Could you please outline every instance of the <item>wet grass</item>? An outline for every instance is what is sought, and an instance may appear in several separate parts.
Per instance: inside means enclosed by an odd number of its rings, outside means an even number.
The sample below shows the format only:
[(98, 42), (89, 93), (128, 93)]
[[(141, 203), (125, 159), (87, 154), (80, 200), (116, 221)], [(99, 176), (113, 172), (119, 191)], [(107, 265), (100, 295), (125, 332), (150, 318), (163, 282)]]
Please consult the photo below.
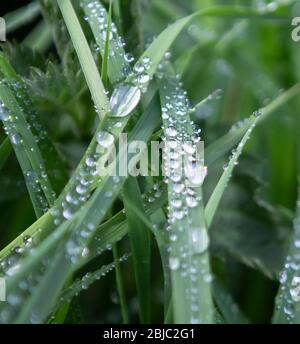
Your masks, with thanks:
[[(194, 1), (184, 5), (179, 1), (132, 1), (132, 6), (122, 6), (121, 1), (61, 0), (54, 2), (42, 0), (6, 16), (9, 33), (42, 14), (40, 21), (24, 41), (3, 43), (0, 55), (0, 117), (2, 121), (0, 155), (1, 212), (4, 223), (0, 225), (0, 277), (5, 277), (7, 285), (7, 302), (0, 303), (0, 323), (60, 323), (97, 322), (235, 323), (260, 322), (299, 323), (300, 252), (298, 188), (299, 178), (299, 45), (291, 40), (291, 16), (296, 10), (295, 1), (266, 3), (254, 1), (246, 6), (243, 1), (221, 4), (212, 0)], [(127, 146), (119, 142), (121, 133), (127, 133), (130, 146), (137, 141), (149, 147), (154, 140), (164, 143), (163, 152), (174, 149), (171, 161), (163, 158), (156, 176), (136, 175), (141, 166), (130, 163), (143, 155), (130, 150), (126, 161)], [(126, 165), (135, 176), (109, 175), (112, 171)], [(196, 150), (200, 141), (205, 141), (204, 157), (197, 157)], [(115, 151), (114, 164), (106, 164)], [(41, 27), (42, 32), (37, 42), (34, 37)], [(180, 164), (181, 155), (187, 159), (187, 165)], [(170, 170), (168, 177), (162, 176), (165, 170)]]

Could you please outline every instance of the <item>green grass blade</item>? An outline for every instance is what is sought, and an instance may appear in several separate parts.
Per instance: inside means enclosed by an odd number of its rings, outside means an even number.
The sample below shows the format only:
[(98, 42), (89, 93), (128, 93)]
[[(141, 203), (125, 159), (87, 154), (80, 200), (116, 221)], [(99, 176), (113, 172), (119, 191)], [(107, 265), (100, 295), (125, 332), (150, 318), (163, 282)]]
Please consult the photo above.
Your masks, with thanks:
[(70, 35), (75, 49), (77, 53), (80, 63), (90, 90), (93, 100), (101, 118), (105, 118), (104, 117), (108, 111), (108, 102), (104, 87), (94, 59), (81, 27), (80, 24), (70, 0), (58, 0), (58, 4), (62, 13)]
[[(170, 250), (169, 265), (171, 270), (173, 310), (175, 323), (213, 323), (213, 312), (211, 292), (211, 276), (208, 249), (209, 241), (205, 221), (201, 186), (193, 187), (187, 187), (186, 182), (190, 181), (187, 170), (180, 165), (172, 170), (168, 179), (168, 203), (169, 207), (168, 228), (170, 235), (169, 240)], [(158, 79), (163, 115), (164, 134), (167, 142), (175, 140), (177, 146), (182, 147), (187, 143), (193, 145), (197, 141), (197, 137), (189, 117), (189, 110), (188, 101), (178, 83), (179, 82), (169, 64), (166, 60), (164, 74), (160, 74)], [(180, 117), (185, 120), (178, 121), (178, 108), (182, 112)], [(181, 176), (181, 180), (177, 181), (177, 175)], [(184, 154), (189, 154), (187, 149)]]
[(118, 247), (118, 243), (114, 243), (116, 244), (113, 244), (113, 255), (115, 263), (116, 279), (116, 283), (119, 297), (120, 301), (120, 305), (123, 322), (125, 324), (129, 324), (129, 315), (126, 297), (125, 293), (124, 282), (122, 277), (122, 273), (121, 269), (120, 262)]
[[(48, 316), (51, 311), (52, 306), (64, 284), (67, 279), (80, 263), (85, 260), (85, 255), (80, 255), (86, 251), (96, 226), (101, 222), (121, 188), (125, 180), (124, 176), (116, 183), (114, 177), (108, 177), (100, 188), (96, 189), (94, 193), (90, 199), (81, 210), (76, 213), (71, 219), (65, 222), (41, 244), (37, 250), (35, 255), (26, 259), (23, 265), (23, 269), (13, 276), (13, 278), (8, 280), (8, 289), (21, 293), (17, 281), (21, 280), (26, 276), (28, 271), (32, 271), (39, 266), (42, 257), (46, 255), (52, 255), (57, 247), (58, 243), (65, 244), (57, 251), (57, 255), (51, 261), (46, 272), (40, 281), (34, 294), (30, 296), (26, 305), (14, 321), (19, 323), (28, 322), (33, 322), (32, 317), (34, 316), (34, 322), (40, 322)], [(150, 112), (145, 112), (132, 132), (129, 141), (134, 140), (143, 140), (148, 141), (152, 134), (159, 124), (159, 112), (152, 108)], [(88, 237), (82, 237), (80, 234), (87, 226), (90, 233)], [(70, 238), (66, 242), (65, 239), (71, 229), (72, 233)], [(68, 250), (68, 247), (75, 245), (75, 250)], [(98, 210), (101, 203), (101, 211)], [(122, 151), (118, 153), (122, 156)], [(69, 226), (72, 222), (73, 226)]]
[(219, 281), (215, 281), (213, 284), (213, 293), (215, 301), (223, 316), (226, 321), (226, 323), (231, 324), (247, 324), (250, 322), (249, 321), (244, 315), (241, 311), (238, 305), (233, 299), (229, 292), (223, 287)]
[(107, 75), (108, 71), (107, 73), (109, 55), (110, 43), (111, 27), (112, 7), (112, 0), (110, 0), (109, 8), (109, 12), (107, 18), (107, 28), (105, 42), (105, 46), (102, 64), (101, 76), (103, 81), (104, 85), (107, 85), (108, 78)]
[(40, 9), (39, 4), (35, 1), (34, 1), (29, 4), (22, 7), (13, 12), (9, 13), (4, 16), (4, 18), (6, 22), (6, 29), (7, 33), (10, 33), (29, 23), (35, 19), (40, 13)]
[[(100, 3), (90, 0), (82, 0), (81, 3), (82, 7), (92, 31), (96, 42), (100, 50), (101, 55), (104, 61), (106, 41), (107, 26), (105, 23), (109, 23), (108, 15), (104, 6)], [(130, 66), (128, 60), (129, 55), (125, 56), (125, 52), (122, 44), (120, 44), (121, 40), (117, 33), (113, 32), (117, 30), (113, 30), (112, 30), (110, 35), (110, 39), (109, 44), (111, 53), (107, 61), (107, 71), (110, 82), (114, 85), (119, 83), (125, 79), (127, 74), (130, 70)], [(115, 28), (114, 23), (110, 23), (112, 28), (113, 29)], [(103, 24), (99, 25), (99, 21)]]
[(3, 167), (9, 156), (12, 150), (12, 147), (8, 138), (7, 138), (1, 143), (0, 148), (0, 172)]
[(150, 266), (151, 242), (149, 230), (142, 220), (136, 215), (136, 211), (133, 210), (133, 205), (140, 213), (144, 213), (145, 211), (143, 207), (139, 188), (137, 180), (130, 176), (125, 183), (123, 189), (123, 200), (125, 208), (127, 220), (128, 220), (129, 236), (130, 240), (135, 274), (136, 284), (138, 293), (140, 312), (140, 317), (141, 323), (150, 323), (150, 307), (151, 303), (150, 280)]
[(257, 118), (253, 117), (251, 125), (244, 135), (238, 146), (236, 150), (232, 152), (232, 155), (230, 159), (228, 164), (225, 165), (223, 173), (218, 183), (209, 199), (205, 209), (205, 213), (206, 223), (208, 227), (210, 227), (216, 212), (221, 200), (223, 194), (225, 190), (232, 175), (233, 170), (238, 161), (244, 147), (249, 138), (252, 131), (257, 122)]
[[(103, 266), (99, 269), (95, 271), (88, 273), (81, 278), (74, 281), (71, 286), (66, 289), (62, 291), (61, 295), (54, 309), (54, 311), (66, 303), (70, 302), (74, 297), (79, 295), (83, 291), (87, 290), (91, 285), (108, 274), (114, 269), (116, 268), (117, 260), (111, 263)], [(124, 262), (128, 259), (128, 255), (124, 255), (118, 259), (118, 263)]]
[[(45, 165), (35, 138), (29, 129), (22, 109), (19, 105), (16, 99), (10, 89), (4, 85), (0, 85), (0, 98), (3, 102), (2, 113), (2, 120), (15, 151), (23, 172), (34, 206), (37, 216), (41, 216), (47, 209), (49, 205), (53, 204), (55, 196), (53, 192), (52, 187), (46, 173)], [(43, 198), (43, 193), (46, 198)]]
[(242, 138), (237, 149), (230, 160), (228, 165), (221, 177), (217, 185), (206, 206), (205, 213), (207, 225), (210, 227), (223, 194), (228, 183), (235, 165), (241, 153), (244, 146), (247, 141), (252, 130), (256, 123), (267, 119), (270, 114), (294, 97), (300, 93), (300, 85), (297, 84), (285, 92), (278, 97), (268, 105), (260, 110), (259, 111), (260, 115), (257, 117), (252, 116), (244, 121), (241, 127), (233, 130), (212, 144), (206, 151), (207, 155), (206, 163), (209, 164), (221, 157), (229, 150), (242, 134)]
[(162, 59), (164, 55), (168, 50), (177, 37), (182, 31), (189, 23), (196, 18), (200, 17), (237, 18), (247, 18), (251, 17), (262, 18), (268, 18), (272, 19), (281, 18), (287, 20), (287, 17), (283, 17), (280, 15), (277, 16), (276, 13), (265, 12), (261, 12), (245, 7), (218, 6), (214, 6), (194, 13), (186, 17), (182, 18), (178, 20), (174, 23), (168, 26), (151, 44), (143, 54), (137, 63), (142, 63), (144, 57), (149, 57), (151, 60), (151, 65), (147, 73), (151, 76), (155, 73), (158, 65)]

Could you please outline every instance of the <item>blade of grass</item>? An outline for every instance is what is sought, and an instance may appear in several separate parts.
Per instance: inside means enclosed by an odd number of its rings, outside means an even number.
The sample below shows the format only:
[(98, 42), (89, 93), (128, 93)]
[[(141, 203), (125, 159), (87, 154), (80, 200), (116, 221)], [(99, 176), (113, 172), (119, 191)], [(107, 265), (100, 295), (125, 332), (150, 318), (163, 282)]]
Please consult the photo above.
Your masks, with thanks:
[(51, 33), (47, 24), (43, 21), (41, 21), (29, 34), (25, 39), (24, 38), (23, 44), (29, 47), (33, 50), (40, 52), (44, 52), (45, 51), (50, 47), (52, 40), (52, 38)]
[[(115, 182), (114, 178), (108, 176), (101, 188), (96, 189), (90, 200), (86, 203), (84, 207), (73, 216), (71, 220), (66, 221), (39, 246), (34, 257), (30, 257), (24, 262), (22, 271), (20, 271), (7, 283), (9, 291), (18, 288), (18, 280), (23, 279), (26, 275), (27, 271), (32, 271), (33, 267), (40, 263), (40, 258), (56, 247), (60, 241), (64, 246), (57, 251), (57, 255), (52, 259), (48, 268), (37, 287), (34, 294), (32, 294), (15, 321), (19, 323), (30, 322), (34, 314), (34, 321), (40, 322), (48, 316), (54, 301), (58, 296), (67, 278), (85, 258), (81, 253), (86, 251), (85, 249), (89, 243), (92, 235), (96, 228), (91, 230), (92, 226), (97, 226), (103, 219), (107, 211), (121, 188), (125, 178), (120, 176), (119, 184)], [(158, 124), (159, 120), (158, 112), (155, 111), (150, 114), (146, 111), (132, 132), (129, 140), (148, 140)], [(90, 229), (90, 236), (81, 238), (80, 234), (87, 225)], [(72, 234), (68, 241), (63, 244), (62, 238), (71, 230)], [(70, 244), (76, 243), (76, 250), (66, 251)], [(110, 198), (106, 196), (113, 190), (113, 194)], [(103, 205), (99, 212), (99, 204)], [(122, 151), (118, 153), (122, 156)], [(73, 226), (69, 225), (73, 222)]]
[(8, 34), (29, 23), (37, 17), (40, 13), (40, 9), (39, 4), (35, 1), (34, 1), (29, 4), (22, 7), (13, 12), (11, 12), (5, 15), (4, 18), (6, 22), (6, 30)]
[(127, 260), (128, 255), (124, 255), (117, 260), (119, 261), (115, 261), (107, 265), (102, 266), (101, 268), (95, 271), (88, 273), (81, 278), (74, 281), (71, 286), (64, 290), (63, 290), (59, 299), (54, 308), (54, 310), (57, 309), (66, 303), (70, 302), (73, 298), (83, 291), (88, 289), (91, 285), (100, 279), (104, 277), (115, 268), (117, 263), (119, 264)]
[(138, 294), (140, 313), (140, 319), (141, 323), (150, 323), (150, 307), (151, 303), (150, 280), (150, 266), (151, 242), (150, 233), (148, 228), (140, 218), (136, 216), (136, 211), (132, 211), (132, 205), (142, 213), (145, 213), (142, 202), (139, 188), (137, 180), (130, 176), (125, 183), (123, 189), (123, 200), (125, 208), (129, 231), (129, 236), (130, 240), (134, 267), (136, 283)]
[(70, 0), (58, 0), (58, 4), (62, 13), (74, 46), (76, 51), (89, 88), (94, 102), (99, 114), (100, 118), (104, 118), (108, 111), (108, 102), (104, 87), (99, 73), (93, 57), (73, 7)]
[[(209, 162), (212, 162), (211, 157), (217, 159), (227, 151), (227, 147), (232, 147), (232, 145), (241, 134), (243, 135), (237, 149), (233, 154), (215, 189), (206, 206), (205, 211), (206, 222), (209, 228), (211, 224), (224, 192), (229, 181), (233, 170), (244, 147), (255, 125), (260, 122), (267, 119), (267, 118), (273, 111), (281, 106), (295, 96), (300, 93), (300, 85), (297, 84), (285, 92), (264, 108), (255, 113), (255, 114), (259, 113), (259, 117), (252, 116), (245, 121), (242, 127), (226, 134), (226, 135), (214, 143), (211, 147), (206, 150), (209, 157)], [(224, 148), (226, 144), (226, 149), (222, 148), (222, 145)]]
[[(222, 157), (232, 149), (242, 138), (253, 123), (251, 117), (246, 119), (242, 122), (240, 122), (233, 126), (232, 130), (210, 145), (205, 151), (205, 159), (206, 165), (210, 166), (212, 163)], [(289, 101), (294, 97), (300, 93), (300, 84), (297, 84), (284, 92), (271, 102), (265, 107), (260, 110), (262, 114), (261, 114), (259, 122), (269, 119), (267, 118), (276, 110)]]
[(251, 125), (244, 135), (238, 146), (236, 150), (232, 152), (232, 156), (229, 161), (228, 165), (225, 166), (224, 171), (218, 183), (209, 199), (205, 209), (205, 213), (206, 223), (209, 228), (215, 215), (217, 209), (220, 203), (223, 194), (225, 190), (232, 175), (233, 170), (236, 165), (244, 147), (249, 138), (251, 133), (257, 122), (257, 118), (253, 116), (252, 123)]
[(0, 70), (8, 82), (8, 86), (14, 94), (17, 99), (19, 104), (24, 111), (25, 118), (31, 129), (32, 133), (37, 139), (39, 148), (43, 157), (47, 173), (55, 192), (60, 192), (62, 188), (65, 184), (67, 179), (67, 174), (63, 163), (54, 145), (51, 141), (43, 123), (41, 121), (39, 114), (34, 110), (33, 105), (25, 84), (20, 76), (18, 75), (5, 57), (4, 54), (0, 53)]
[(110, 0), (109, 7), (109, 12), (107, 18), (107, 29), (105, 43), (104, 53), (103, 57), (102, 66), (101, 75), (103, 82), (104, 85), (107, 85), (108, 80), (107, 76), (107, 72), (109, 55), (110, 43), (111, 27), (112, 7), (112, 0)]
[[(2, 120), (15, 151), (22, 169), (37, 216), (41, 216), (47, 209), (49, 205), (53, 204), (55, 195), (54, 194), (49, 180), (47, 177), (43, 159), (35, 138), (29, 129), (22, 109), (19, 105), (13, 94), (9, 88), (3, 85), (0, 85), (0, 98), (4, 104), (2, 110), (4, 115)], [(46, 199), (43, 199), (43, 194), (45, 195)]]
[(129, 315), (126, 298), (125, 293), (124, 285), (123, 281), (119, 255), (118, 248), (118, 243), (113, 244), (113, 255), (115, 263), (116, 279), (117, 288), (120, 301), (120, 305), (123, 322), (125, 324), (129, 324)]
[(12, 147), (10, 143), (9, 138), (7, 138), (1, 143), (0, 148), (0, 172), (3, 167), (9, 156), (12, 150)]
[(188, 24), (197, 17), (214, 17), (239, 18), (276, 19), (280, 19), (288, 20), (288, 18), (276, 13), (277, 12), (271, 13), (268, 11), (261, 12), (246, 7), (215, 6), (198, 11), (186, 17), (180, 19), (166, 28), (153, 42), (143, 54), (137, 63), (141, 63), (144, 57), (149, 57), (152, 62), (147, 74), (153, 75), (165, 53), (171, 46), (177, 37)]
[[(181, 165), (173, 170), (168, 178), (169, 231), (170, 235), (169, 241), (170, 249), (169, 265), (171, 270), (174, 323), (213, 323), (213, 311), (211, 293), (211, 277), (208, 250), (208, 239), (205, 221), (201, 186), (187, 188), (186, 184), (189, 180), (186, 170)], [(168, 109), (167, 116), (163, 116), (163, 122), (165, 133), (166, 141), (176, 140), (177, 146), (181, 147), (188, 143), (193, 145), (197, 138), (190, 120), (188, 101), (169, 63), (164, 61), (164, 73), (157, 78), (159, 86), (162, 109)], [(177, 112), (179, 108), (184, 114), (184, 120), (179, 121)], [(176, 174), (182, 177), (181, 181), (176, 181)], [(169, 133), (172, 127), (174, 132)], [(179, 207), (174, 205), (179, 203)]]

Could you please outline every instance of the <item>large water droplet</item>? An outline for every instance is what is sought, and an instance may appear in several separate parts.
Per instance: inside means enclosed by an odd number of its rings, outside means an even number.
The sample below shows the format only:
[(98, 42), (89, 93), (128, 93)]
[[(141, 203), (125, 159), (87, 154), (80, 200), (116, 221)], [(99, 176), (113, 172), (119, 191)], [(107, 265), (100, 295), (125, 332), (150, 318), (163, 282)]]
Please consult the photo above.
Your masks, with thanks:
[(178, 270), (179, 266), (180, 268), (180, 263), (179, 258), (175, 257), (170, 257), (169, 260), (170, 269), (174, 271), (177, 270)]
[(114, 136), (106, 131), (100, 130), (97, 134), (96, 138), (98, 143), (98, 144), (104, 148), (109, 148), (114, 142)]
[(300, 277), (296, 276), (294, 276), (291, 284), (290, 293), (293, 300), (293, 301), (298, 302), (300, 301)]
[(141, 91), (138, 87), (127, 84), (123, 84), (116, 89), (113, 93), (110, 102), (110, 110), (111, 108), (110, 116), (115, 117), (124, 117), (128, 115), (135, 109), (139, 102), (141, 98)]
[(202, 227), (196, 227), (198, 228), (193, 228), (190, 233), (192, 245), (195, 253), (202, 253), (206, 251), (208, 247), (209, 243), (209, 239), (206, 228)]

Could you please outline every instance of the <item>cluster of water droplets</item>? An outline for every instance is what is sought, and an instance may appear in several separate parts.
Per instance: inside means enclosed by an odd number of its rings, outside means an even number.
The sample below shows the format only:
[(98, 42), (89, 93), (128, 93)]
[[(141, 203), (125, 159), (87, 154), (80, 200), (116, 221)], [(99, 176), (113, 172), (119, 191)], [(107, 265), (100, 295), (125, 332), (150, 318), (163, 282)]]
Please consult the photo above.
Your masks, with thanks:
[(1, 101), (0, 104), (0, 118), (3, 123), (3, 127), (13, 146), (18, 158), (21, 163), (26, 160), (25, 156), (34, 155), (40, 160), (39, 164), (35, 163), (34, 168), (31, 162), (27, 161), (26, 166), (24, 162), (22, 166), (26, 183), (31, 191), (31, 197), (35, 197), (35, 202), (42, 211), (46, 212), (49, 206), (48, 202), (53, 202), (56, 197), (56, 195), (51, 186), (42, 156), (39, 151), (39, 145), (45, 144), (46, 133), (41, 124), (36, 113), (32, 108), (32, 103), (27, 94), (27, 89), (24, 84), (14, 79), (8, 81), (3, 79), (0, 84), (5, 86), (12, 91), (18, 102), (15, 106), (19, 106), (22, 116), (11, 111), (9, 107)]
[(199, 317), (201, 305), (199, 301), (199, 284), (212, 282), (212, 276), (210, 272), (207, 252), (209, 244), (209, 239), (206, 227), (200, 225), (195, 215), (199, 210), (199, 206), (202, 202), (202, 196), (201, 187), (207, 172), (204, 166), (203, 156), (197, 156), (197, 145), (200, 141), (200, 131), (188, 117), (191, 110), (186, 91), (182, 87), (179, 76), (174, 77), (170, 83), (164, 81), (164, 65), (168, 65), (169, 53), (161, 64), (158, 77), (161, 91), (164, 96), (162, 102), (162, 112), (164, 135), (164, 142), (163, 167), (168, 190), (169, 203), (168, 208), (168, 221), (166, 229), (169, 234), (169, 266), (172, 271), (179, 274), (186, 284), (186, 298), (190, 304), (191, 310), (191, 323), (200, 323), (204, 320)]
[[(0, 305), (0, 324), (10, 323), (19, 314), (19, 310), (26, 301), (35, 291), (35, 289), (40, 280), (40, 275), (49, 264), (50, 262), (49, 258), (46, 255), (39, 263), (39, 267), (34, 272), (22, 277), (13, 287), (7, 284), (7, 290), (6, 302)], [(27, 235), (23, 235), (22, 239), (23, 241), (21, 245), (13, 247), (7, 256), (0, 263), (0, 275), (5, 277), (7, 283), (18, 273), (21, 272), (23, 260), (27, 257), (34, 256), (36, 248), (35, 238)]]
[(293, 323), (295, 316), (295, 311), (299, 312), (300, 306), (300, 202), (299, 200), (297, 205), (298, 213), (294, 223), (294, 231), (292, 239), (290, 246), (289, 254), (286, 259), (285, 264), (279, 276), (280, 288), (279, 294), (276, 301), (276, 306), (277, 310), (283, 313), (289, 323)]

